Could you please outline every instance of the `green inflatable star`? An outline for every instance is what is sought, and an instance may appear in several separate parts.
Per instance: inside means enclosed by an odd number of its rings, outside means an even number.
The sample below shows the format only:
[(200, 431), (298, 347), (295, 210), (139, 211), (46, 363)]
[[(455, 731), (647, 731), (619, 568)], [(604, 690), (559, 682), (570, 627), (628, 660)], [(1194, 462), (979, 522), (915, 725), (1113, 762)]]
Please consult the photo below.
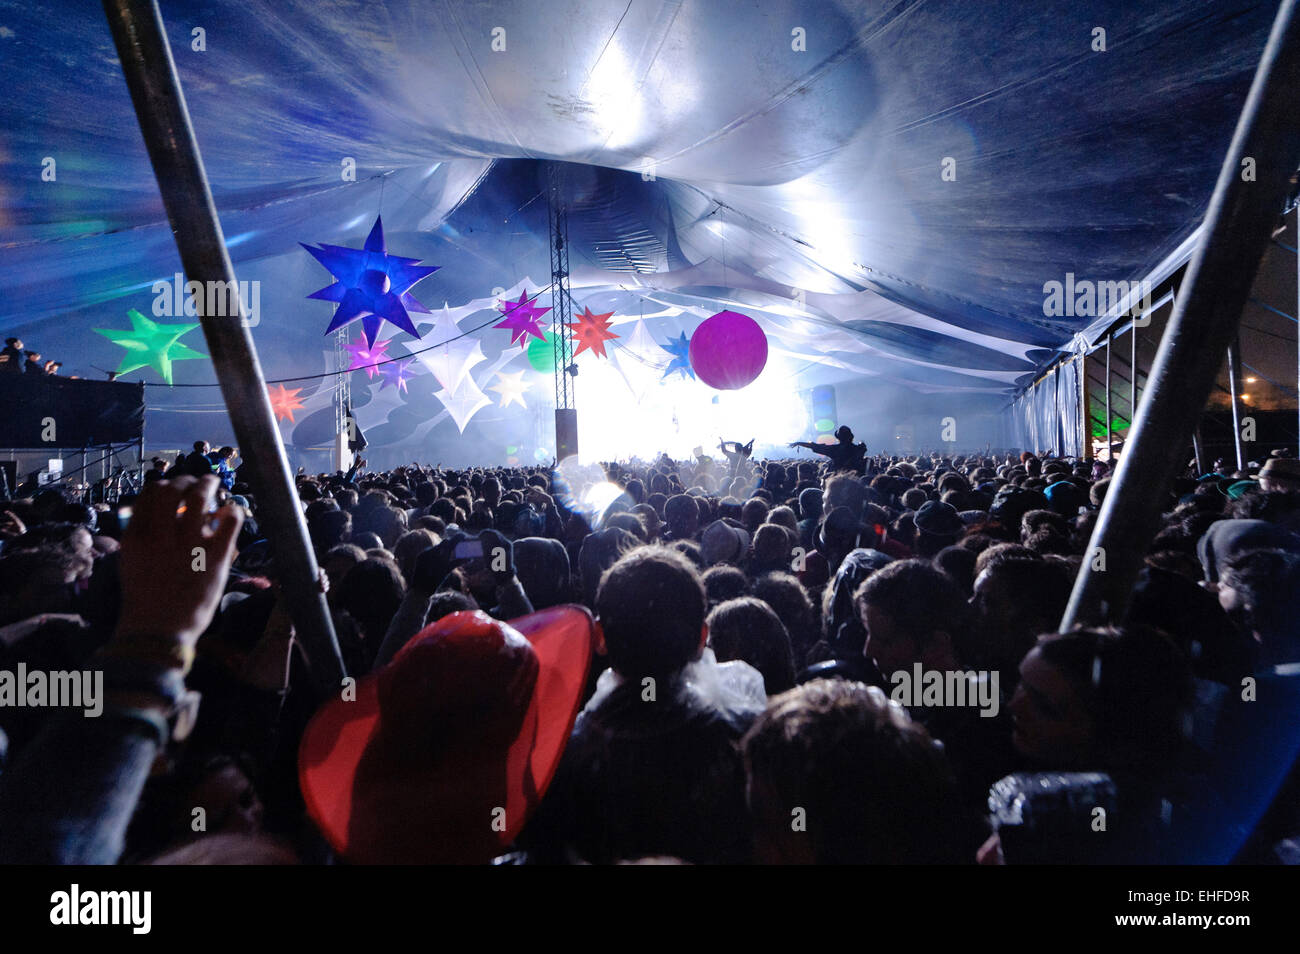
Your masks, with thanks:
[(133, 326), (130, 331), (97, 328), (92, 330), (127, 350), (117, 371), (119, 376), (144, 367), (154, 367), (169, 386), (173, 383), (172, 365), (174, 361), (208, 357), (178, 341), (181, 336), (200, 326), (196, 323), (159, 325), (134, 309), (127, 312)]

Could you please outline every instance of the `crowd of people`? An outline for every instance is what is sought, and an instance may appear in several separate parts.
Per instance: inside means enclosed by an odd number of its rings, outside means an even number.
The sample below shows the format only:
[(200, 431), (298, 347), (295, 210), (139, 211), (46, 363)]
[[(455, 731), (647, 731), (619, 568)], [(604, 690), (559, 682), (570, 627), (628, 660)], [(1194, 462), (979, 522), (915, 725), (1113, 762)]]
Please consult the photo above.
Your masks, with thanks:
[(1124, 613), (1104, 627), (1057, 630), (1082, 563), (1105, 569), (1088, 543), (1112, 477), (1106, 463), (1033, 456), (871, 457), (845, 427), (818, 459), (753, 460), (752, 443), (722, 442), (723, 460), (658, 457), (583, 466), (441, 469), (418, 465), (297, 477), (302, 516), (320, 571), (318, 589), (336, 634), (300, 631), (303, 591), (281, 585), (294, 566), (266, 537), (257, 475), (201, 441), (170, 468), (159, 458), (140, 496), (94, 508), (66, 501), (56, 489), (0, 503), (0, 671), (103, 673), (102, 715), (0, 704), (0, 861), (41, 863), (326, 862), (608, 863), (654, 859), (696, 863), (905, 863), (1300, 862), (1300, 460), (1279, 455), (1239, 472), (1188, 473), (1160, 493), (1165, 516)]
[(24, 350), (24, 343), (18, 338), (10, 337), (5, 340), (5, 347), (0, 350), (0, 373), (58, 375), (63, 362), (51, 359), (45, 360), (41, 353), (31, 350)]
[(194, 441), (192, 452), (178, 454), (175, 461), (170, 463), (163, 457), (152, 457), (149, 468), (143, 472), (143, 481), (147, 483), (164, 479), (170, 480), (181, 476), (202, 477), (210, 474), (216, 475), (222, 488), (229, 492), (235, 485), (237, 466), (232, 468), (231, 463), (237, 456), (235, 449), (227, 445), (214, 450), (206, 440)]

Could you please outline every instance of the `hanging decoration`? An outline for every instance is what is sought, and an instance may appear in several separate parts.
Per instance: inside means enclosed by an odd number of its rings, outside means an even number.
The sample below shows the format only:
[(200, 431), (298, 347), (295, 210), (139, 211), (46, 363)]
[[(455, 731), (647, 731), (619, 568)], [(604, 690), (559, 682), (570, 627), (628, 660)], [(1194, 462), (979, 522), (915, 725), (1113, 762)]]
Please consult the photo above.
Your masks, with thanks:
[(690, 343), (683, 331), (678, 339), (671, 339), (665, 344), (658, 346), (671, 355), (671, 360), (664, 371), (661, 378), (666, 378), (674, 372), (680, 372), (684, 378), (694, 379), (696, 375), (691, 366), (689, 353)]
[(632, 362), (656, 373), (661, 372), (667, 363), (662, 354), (662, 348), (647, 328), (645, 320), (641, 319), (636, 322), (631, 334), (622, 337), (620, 346), (614, 354), (634, 360)]
[(436, 314), (433, 328), (428, 334), (430, 339), (439, 344), (429, 349), (422, 349), (416, 356), (424, 366), (429, 369), (443, 390), (455, 394), (471, 369), (478, 364), (486, 360), (478, 340), (462, 336), (448, 306), (444, 304), (443, 312)]
[(387, 388), (390, 384), (394, 386), (399, 394), (407, 392), (407, 381), (414, 373), (409, 370), (409, 366), (415, 362), (415, 357), (391, 361), (379, 367), (379, 371), (383, 379), (380, 390)]
[(555, 368), (555, 352), (554, 339), (545, 335), (543, 337), (532, 341), (527, 346), (526, 355), (531, 367), (536, 371), (547, 374), (553, 373)]
[(352, 355), (348, 371), (365, 369), (368, 379), (372, 379), (381, 370), (377, 366), (388, 359), (387, 349), (392, 339), (376, 342), (372, 345), (363, 340), (355, 343), (349, 343), (344, 347)]
[(526, 410), (527, 405), (523, 399), (523, 394), (532, 386), (523, 380), (526, 372), (522, 370), (514, 373), (498, 372), (496, 376), (498, 383), (489, 387), (488, 390), (498, 392), (501, 396), (499, 407), (506, 408), (512, 403), (517, 403)]
[(291, 423), (295, 423), (293, 411), (304, 408), (304, 403), (298, 396), (303, 388), (287, 389), (282, 383), (267, 388), (267, 392), (273, 412), (278, 420), (282, 421), (287, 418)]
[(378, 217), (361, 250), (325, 244), (316, 247), (299, 243), (336, 278), (336, 282), (306, 297), (338, 303), (338, 307), (325, 333), (330, 333), (360, 318), (367, 345), (374, 346), (383, 320), (387, 321), (416, 338), (420, 337), (407, 311), (430, 312), (408, 292), (419, 281), (438, 270), (438, 266), (422, 266), (419, 259), (387, 255), (380, 216)]
[(768, 355), (768, 342), (762, 329), (750, 316), (725, 309), (705, 320), (695, 331), (690, 340), (689, 349), (689, 362), (699, 379), (716, 390), (737, 390), (745, 387), (757, 379), (765, 366)]
[(598, 356), (606, 359), (605, 342), (620, 337), (607, 330), (612, 323), (610, 319), (614, 313), (594, 314), (585, 306), (583, 312), (576, 316), (577, 320), (567, 326), (575, 331), (574, 337), (579, 344), (574, 353), (575, 358), (585, 350), (590, 349)]
[(637, 402), (643, 402), (661, 379), (661, 373), (668, 363), (663, 354), (663, 350), (648, 330), (644, 319), (636, 321), (631, 333), (623, 335), (619, 347), (610, 352), (609, 364), (620, 376)]
[(529, 300), (525, 288), (517, 302), (507, 300), (498, 304), (498, 309), (506, 318), (492, 327), (511, 330), (511, 345), (521, 343), (526, 349), (528, 336), (540, 339), (545, 338), (539, 327), (539, 319), (552, 307), (538, 308), (535, 304), (536, 298), (540, 296), (540, 291)]
[(462, 434), (465, 428), (475, 413), (492, 402), (474, 381), (472, 377), (467, 377), (457, 391), (452, 393), (444, 389), (435, 393), (435, 397), (442, 403)]
[(173, 324), (158, 324), (134, 309), (130, 309), (127, 313), (133, 328), (129, 331), (96, 328), (92, 330), (127, 350), (116, 372), (119, 376), (144, 367), (153, 367), (168, 385), (173, 385), (173, 361), (208, 357), (178, 341), (187, 332), (199, 327), (199, 323)]

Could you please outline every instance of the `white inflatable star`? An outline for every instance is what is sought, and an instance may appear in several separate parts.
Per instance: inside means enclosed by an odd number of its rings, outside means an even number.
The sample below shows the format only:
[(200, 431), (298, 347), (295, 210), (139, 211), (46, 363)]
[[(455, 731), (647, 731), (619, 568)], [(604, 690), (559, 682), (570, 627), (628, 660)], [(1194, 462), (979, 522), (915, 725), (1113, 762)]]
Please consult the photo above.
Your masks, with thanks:
[(525, 372), (521, 370), (513, 373), (498, 372), (496, 376), (499, 383), (489, 386), (488, 390), (494, 391), (501, 395), (499, 407), (506, 408), (512, 403), (517, 403), (526, 410), (527, 405), (523, 398), (523, 394), (532, 386), (523, 380)]

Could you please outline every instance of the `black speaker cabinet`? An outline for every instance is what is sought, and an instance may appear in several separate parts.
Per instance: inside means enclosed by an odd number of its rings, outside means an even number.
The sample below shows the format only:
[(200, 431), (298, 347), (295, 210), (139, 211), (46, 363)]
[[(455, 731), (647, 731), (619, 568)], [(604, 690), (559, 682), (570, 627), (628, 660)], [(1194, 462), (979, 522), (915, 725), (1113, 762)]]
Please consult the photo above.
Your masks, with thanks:
[(568, 457), (578, 453), (577, 409), (556, 409), (555, 414), (556, 448), (556, 459), (562, 461)]

